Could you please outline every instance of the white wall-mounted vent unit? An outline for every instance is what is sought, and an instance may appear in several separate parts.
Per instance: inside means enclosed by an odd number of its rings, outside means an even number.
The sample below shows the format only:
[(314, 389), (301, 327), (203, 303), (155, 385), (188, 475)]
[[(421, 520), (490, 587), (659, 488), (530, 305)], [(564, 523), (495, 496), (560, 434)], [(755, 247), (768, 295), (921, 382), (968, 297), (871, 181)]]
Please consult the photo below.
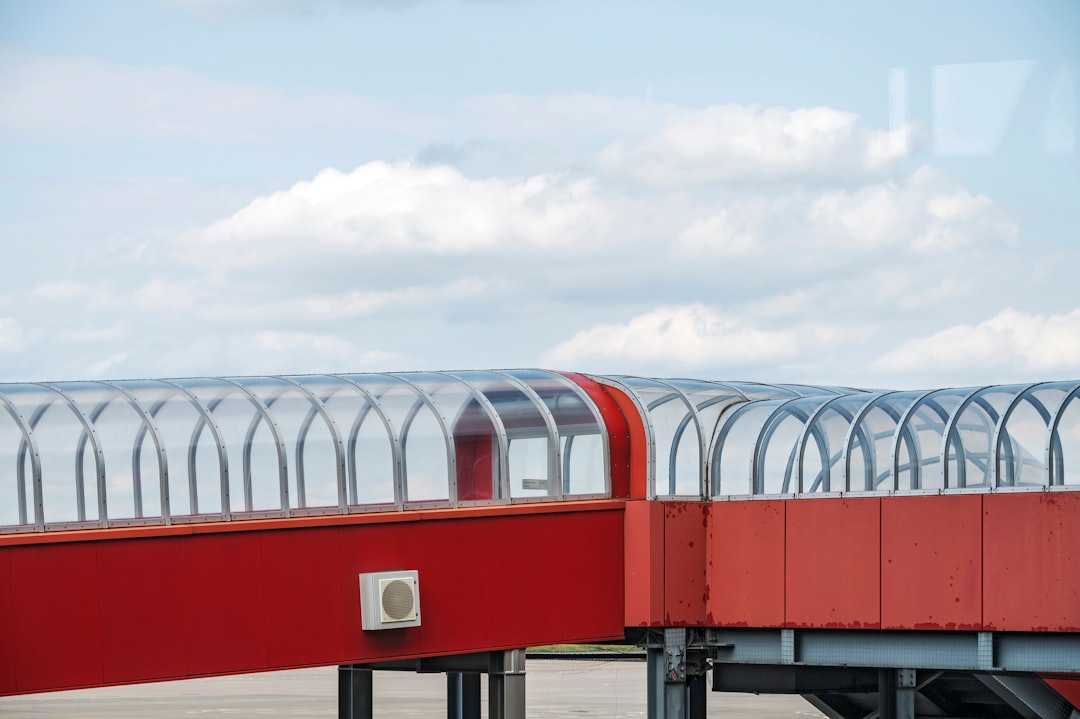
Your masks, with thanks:
[(421, 621), (418, 574), (416, 570), (402, 570), (360, 574), (362, 626), (363, 630), (378, 630), (420, 626)]

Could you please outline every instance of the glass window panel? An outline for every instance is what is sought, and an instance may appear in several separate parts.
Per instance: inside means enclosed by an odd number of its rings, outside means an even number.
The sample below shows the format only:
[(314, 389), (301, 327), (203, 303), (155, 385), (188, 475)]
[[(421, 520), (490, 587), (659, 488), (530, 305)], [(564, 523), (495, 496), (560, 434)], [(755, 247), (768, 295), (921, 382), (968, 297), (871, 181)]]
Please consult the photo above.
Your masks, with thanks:
[(715, 448), (713, 458), (714, 476), (713, 491), (715, 495), (746, 495), (754, 492), (751, 470), (757, 439), (764, 424), (775, 410), (784, 400), (769, 400), (738, 406), (721, 418), (717, 436), (713, 443)]
[[(335, 423), (340, 439), (344, 446), (346, 465), (346, 502), (351, 505), (392, 505), (394, 501), (394, 462), (392, 434), (372, 402), (364, 392), (344, 379), (332, 376), (304, 376), (293, 378), (318, 397)], [(324, 433), (324, 442), (333, 443), (329, 428), (315, 419), (310, 430)], [(328, 456), (336, 457), (330, 445), (330, 452), (318, 452), (323, 468), (313, 471), (324, 472)], [(322, 495), (329, 495), (327, 474), (320, 483)], [(311, 483), (312, 470), (305, 464), (305, 479)], [(414, 390), (410, 395), (415, 400)]]
[(531, 497), (550, 496), (556, 493), (549, 470), (549, 443), (547, 438), (525, 437), (510, 438), (509, 451), (510, 488), (512, 497)]
[(607, 466), (605, 461), (603, 440), (600, 434), (578, 434), (565, 437), (561, 440), (562, 444), (563, 476), (563, 495), (599, 494), (607, 492)]
[(18, 448), (23, 441), (24, 435), (4, 406), (0, 404), (0, 526), (9, 526), (21, 524), (32, 524), (34, 520), (32, 477), (29, 458), (25, 459), (21, 493), (18, 468)]
[(328, 425), (312, 398), (289, 382), (276, 378), (241, 378), (235, 380), (258, 397), (267, 407), (275, 423), (285, 446), (287, 461), (291, 468), (288, 473), (290, 505), (295, 509), (338, 506), (337, 449)]
[[(230, 462), (229, 491), (231, 511), (235, 513), (276, 510), (281, 510), (280, 465), (277, 443), (260, 410), (252, 400), (238, 388), (220, 379), (202, 378), (175, 381), (193, 392), (208, 408), (223, 434)], [(201, 441), (203, 434), (209, 434), (209, 428), (202, 426), (197, 441)]]
[(701, 493), (700, 437), (690, 409), (686, 402), (676, 390), (658, 382), (641, 378), (621, 377), (622, 381), (636, 393), (641, 403), (647, 409), (653, 436), (655, 469), (654, 490), (658, 496), (697, 496)]
[(563, 494), (601, 494), (607, 491), (609, 470), (605, 461), (604, 440), (600, 433), (602, 428), (591, 407), (583, 400), (570, 380), (559, 375), (535, 370), (513, 370), (505, 373), (526, 383), (540, 398), (554, 419), (560, 443), (562, 456)]
[[(4, 393), (22, 415), (33, 432), (40, 456), (42, 476), (42, 497), (45, 523), (50, 524), (98, 520), (96, 471), (91, 463), (88, 474), (85, 460), (81, 463), (82, 479), (81, 485), (75, 469), (77, 446), (84, 429), (76, 412), (70, 408), (59, 394), (45, 387), (34, 385), (5, 385)], [(29, 457), (26, 461), (27, 478), (30, 472)]]
[(1055, 460), (1055, 483), (1075, 487), (1080, 485), (1080, 397), (1073, 396), (1064, 407), (1058, 427), (1054, 448)]
[(1002, 413), (1023, 386), (1006, 386), (983, 389), (974, 393), (957, 416), (953, 433), (949, 440), (947, 455), (949, 487), (989, 487), (992, 481), (992, 470), (993, 436), (999, 419)]
[[(450, 468), (447, 456), (447, 443), (453, 440), (447, 437), (432, 410), (424, 401), (417, 389), (401, 379), (382, 375), (345, 375), (348, 379), (354, 381), (372, 394), (379, 402), (399, 436), (403, 473), (403, 493), (405, 501), (444, 501), (449, 499), (449, 484)], [(442, 378), (442, 382), (453, 382), (448, 378)], [(380, 490), (379, 495), (385, 497), (385, 490)], [(366, 425), (374, 419), (365, 419)], [(360, 469), (359, 460), (357, 474)]]
[(763, 429), (757, 450), (761, 459), (759, 474), (754, 480), (764, 494), (788, 493), (799, 491), (796, 480), (796, 467), (798, 444), (807, 420), (814, 410), (833, 395), (822, 395), (790, 402), (780, 408)]

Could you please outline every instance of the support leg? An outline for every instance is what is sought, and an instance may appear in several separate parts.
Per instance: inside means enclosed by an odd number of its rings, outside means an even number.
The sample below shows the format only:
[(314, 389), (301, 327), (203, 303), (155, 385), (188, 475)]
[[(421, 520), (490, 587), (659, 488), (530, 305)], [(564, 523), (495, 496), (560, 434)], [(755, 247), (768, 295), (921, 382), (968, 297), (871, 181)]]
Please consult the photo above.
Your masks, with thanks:
[(688, 676), (686, 705), (688, 709), (688, 719), (706, 719), (707, 713), (707, 695), (708, 695), (706, 674)]
[(489, 699), (488, 703), (490, 719), (525, 719), (526, 705), (525, 649), (500, 652), (492, 652), (488, 677), (489, 689)]
[(473, 672), (447, 672), (447, 719), (480, 719), (481, 715), (480, 686), (480, 674)]
[(339, 666), (338, 677), (338, 713), (339, 719), (373, 719), (373, 692), (372, 671), (358, 665), (345, 665)]

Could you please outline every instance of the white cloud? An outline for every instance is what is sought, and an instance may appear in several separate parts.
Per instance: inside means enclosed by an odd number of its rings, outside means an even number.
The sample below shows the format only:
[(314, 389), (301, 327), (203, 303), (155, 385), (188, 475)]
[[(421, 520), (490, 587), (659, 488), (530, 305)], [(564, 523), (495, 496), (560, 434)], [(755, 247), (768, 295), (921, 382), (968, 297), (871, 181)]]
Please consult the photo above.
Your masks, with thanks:
[(615, 142), (604, 150), (602, 162), (609, 170), (626, 173), (652, 183), (667, 185), (724, 180), (815, 180), (857, 177), (875, 173), (902, 158), (904, 152), (892, 149), (900, 146), (884, 131), (868, 131), (857, 128), (857, 115), (827, 107), (804, 108), (793, 110), (777, 107), (763, 109), (753, 105), (725, 104), (684, 114), (668, 122), (659, 133), (638, 142)]
[(50, 132), (206, 141), (249, 141), (284, 131), (320, 128), (357, 129), (417, 126), (416, 121), (389, 111), (377, 102), (360, 96), (298, 91), (288, 92), (268, 87), (224, 81), (207, 77), (180, 66), (135, 66), (89, 58), (41, 56), (0, 47), (0, 131), (35, 133)]
[(833, 344), (853, 330), (814, 321), (773, 329), (758, 326), (749, 320), (722, 309), (701, 304), (663, 306), (619, 324), (602, 324), (580, 331), (544, 355), (544, 361), (554, 366), (573, 367), (601, 364), (615, 366), (619, 364), (665, 366), (674, 368), (701, 368), (744, 367), (751, 364), (774, 363), (792, 359), (811, 348)]
[(238, 212), (189, 237), (182, 254), (188, 256), (191, 248), (196, 249), (195, 257), (211, 263), (259, 264), (296, 253), (343, 252), (354, 255), (416, 253), (454, 254), (542, 249), (577, 252), (606, 242), (615, 215), (593, 181), (572, 179), (561, 175), (539, 175), (524, 180), (500, 179), (471, 180), (452, 168), (371, 162), (346, 173), (329, 168), (312, 179), (255, 201)]
[(1020, 229), (986, 195), (974, 195), (935, 170), (923, 167), (906, 180), (867, 185), (854, 190), (827, 191), (812, 202), (807, 212), (807, 219), (825, 235), (850, 246), (875, 247), (903, 245), (917, 252), (929, 254), (952, 251), (974, 246), (1007, 245), (1016, 242)]
[(747, 218), (736, 207), (726, 209), (721, 209), (711, 215), (695, 221), (676, 236), (673, 249), (678, 254), (693, 257), (739, 257), (754, 254), (759, 250), (759, 244), (750, 226), (758, 218)]
[(24, 349), (28, 343), (27, 338), (20, 323), (16, 320), (12, 318), (0, 318), (0, 354), (16, 353)]
[(31, 291), (32, 296), (49, 301), (61, 303), (73, 302), (83, 306), (101, 307), (111, 304), (114, 298), (112, 290), (104, 285), (84, 282), (65, 280), (56, 280), (39, 284), (33, 287)]
[(886, 372), (920, 372), (954, 370), (977, 371), (986, 369), (1023, 374), (1032, 373), (1063, 373), (1080, 376), (1080, 307), (1064, 314), (1045, 314), (1029, 313), (1006, 308), (990, 319), (976, 325), (957, 325), (928, 336), (906, 342), (895, 350), (879, 358), (874, 364), (877, 369)]

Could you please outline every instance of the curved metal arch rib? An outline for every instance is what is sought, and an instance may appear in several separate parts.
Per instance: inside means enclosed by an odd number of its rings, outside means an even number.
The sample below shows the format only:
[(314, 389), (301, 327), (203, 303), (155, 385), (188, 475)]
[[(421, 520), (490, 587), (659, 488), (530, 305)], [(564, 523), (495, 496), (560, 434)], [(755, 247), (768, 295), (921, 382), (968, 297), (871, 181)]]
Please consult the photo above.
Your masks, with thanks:
[(615, 378), (595, 375), (585, 375), (599, 384), (611, 387), (621, 392), (630, 399), (638, 411), (646, 439), (646, 498), (651, 500), (657, 497), (655, 485), (655, 462), (656, 448), (655, 435), (650, 418), (649, 413), (635, 392), (625, 383)]
[[(1040, 382), (1027, 385), (1014, 397), (1002, 412), (995, 427), (991, 444), (992, 455), (991, 460), (991, 482), (994, 487), (1002, 486), (1001, 469), (1001, 446), (1006, 425), (1013, 413), (1025, 399), (1033, 407), (1048, 426), (1052, 416), (1046, 408), (1032, 393), (1041, 387), (1053, 384), (1053, 382)], [(1009, 462), (1009, 481), (1004, 484), (1009, 487), (1015, 484), (1015, 477), (1011, 462)], [(1049, 484), (1049, 476), (1046, 483)]]
[[(711, 444), (711, 451), (710, 461), (712, 468), (711, 474), (715, 478), (723, 479), (720, 475), (720, 459), (728, 436), (741, 415), (759, 408), (762, 402), (779, 402), (784, 403), (799, 398), (793, 397), (785, 400), (754, 400), (734, 407), (726, 419), (722, 416), (718, 422), (722, 421), (723, 425), (719, 425)], [(754, 494), (753, 469), (753, 458), (748, 476), (748, 483), (747, 494)], [(717, 487), (713, 487), (714, 492)]]
[(950, 388), (927, 391), (915, 399), (905, 410), (898, 421), (892, 444), (892, 453), (893, 457), (892, 468), (892, 489), (899, 490), (900, 460), (900, 438), (906, 432), (911, 438), (909, 449), (912, 460), (910, 468), (912, 474), (911, 489), (921, 488), (920, 464), (921, 453), (917, 437), (910, 427), (910, 423), (915, 414), (922, 405), (927, 405), (939, 416), (943, 424), (947, 424), (949, 416), (940, 405), (933, 401), (933, 396), (942, 392), (951, 392)]
[(1000, 390), (1001, 386), (992, 385), (980, 387), (967, 395), (963, 399), (952, 412), (942, 434), (942, 440), (939, 458), (943, 488), (948, 489), (954, 488), (950, 484), (948, 455), (950, 446), (955, 438), (956, 442), (957, 477), (956, 485), (961, 488), (966, 487), (966, 449), (957, 435), (957, 423), (964, 412), (973, 402), (979, 404), (991, 417), (996, 426), (998, 417), (996, 411), (980, 398), (982, 394), (988, 391)]
[[(335, 449), (336, 482), (338, 493), (338, 508), (344, 514), (346, 510), (346, 482), (344, 446), (336, 424), (326, 407), (325, 403), (307, 387), (289, 377), (279, 376), (275, 378), (286, 382), (300, 391), (313, 405), (308, 414), (310, 418), (314, 412), (321, 416), (331, 434)], [(299, 507), (306, 508), (306, 492), (303, 457), (307, 433), (312, 423), (305, 418), (297, 437), (296, 444), (295, 468)]]
[(180, 391), (191, 403), (200, 414), (200, 420), (193, 429), (192, 438), (189, 442), (188, 457), (189, 503), (192, 514), (199, 514), (196, 470), (197, 466), (196, 462), (198, 442), (198, 438), (204, 426), (209, 427), (215, 441), (219, 466), (220, 499), (223, 517), (227, 520), (231, 518), (230, 481), (227, 448), (223, 432), (212, 415), (213, 410), (191, 390), (171, 380), (156, 380)]
[(493, 371), (492, 373), (505, 379), (525, 394), (530, 400), (543, 418), (547, 429), (550, 450), (549, 455), (549, 474), (554, 485), (556, 499), (562, 499), (564, 493), (569, 493), (568, 487), (564, 487), (563, 470), (561, 458), (562, 451), (560, 446), (558, 429), (553, 414), (537, 393), (523, 381), (503, 372)]
[(402, 453), (401, 459), (402, 473), (402, 500), (404, 505), (409, 502), (408, 493), (408, 470), (406, 458), (408, 435), (412, 422), (422, 405), (427, 406), (435, 417), (443, 432), (447, 455), (448, 479), (448, 500), (451, 506), (457, 506), (457, 474), (456, 451), (454, 444), (451, 423), (441, 412), (429, 393), (417, 384), (398, 374), (388, 374), (383, 376), (394, 378), (404, 383), (417, 393), (417, 399), (402, 425), (401, 433)]
[(1049, 486), (1060, 486), (1064, 484), (1064, 472), (1063, 451), (1060, 440), (1059, 431), (1060, 424), (1070, 403), (1080, 397), (1080, 383), (1065, 395), (1055, 411), (1049, 428), (1045, 453), (1049, 476)]
[[(94, 450), (98, 501), (98, 526), (105, 528), (109, 526), (108, 517), (104, 455), (99, 437), (92, 421), (83, 409), (63, 390), (50, 383), (38, 383), (38, 386), (44, 387), (58, 394), (74, 413), (88, 436)], [(81, 458), (76, 461), (76, 471), (77, 485), (81, 492), (84, 481)], [(80, 521), (85, 521), (85, 502), (80, 504)]]
[[(141, 453), (142, 439), (148, 431), (157, 449), (160, 508), (162, 520), (165, 525), (172, 524), (169, 497), (167, 454), (164, 441), (151, 413), (126, 389), (112, 382), (100, 381), (99, 384), (109, 387), (121, 393), (130, 405), (139, 415), (143, 419), (132, 450), (132, 472), (136, 517), (144, 517), (141, 475)], [(158, 403), (158, 410), (165, 403)]]
[[(776, 406), (763, 423), (753, 446), (750, 473), (750, 480), (753, 494), (764, 494), (763, 460), (767, 445), (778, 425), (777, 416), (781, 413), (790, 412), (788, 406), (807, 397), (795, 397), (782, 402)], [(806, 420), (805, 415), (800, 418), (805, 424)], [(792, 454), (796, 451), (793, 446)]]
[[(693, 421), (698, 437), (698, 449), (699, 453), (698, 470), (698, 498), (704, 498), (708, 496), (706, 486), (706, 467), (707, 441), (705, 437), (699, 411), (686, 393), (681, 389), (667, 381), (657, 380), (650, 380), (672, 390), (682, 401), (688, 409), (688, 415)], [(668, 460), (669, 496), (676, 496), (677, 490), (676, 484), (677, 452), (683, 434), (688, 423), (681, 422), (674, 434)]]
[[(598, 407), (586, 391), (575, 382), (560, 373), (541, 370), (536, 370), (546, 374), (567, 388), (579, 398), (589, 410), (595, 420), (601, 440), (604, 462), (604, 492), (610, 496), (611, 484), (610, 443), (606, 423)], [(564, 464), (563, 468), (564, 476), (568, 475), (568, 464)], [(568, 463), (570, 452), (568, 447), (564, 463)], [(568, 445), (572, 444), (573, 436), (568, 436)]]
[[(489, 399), (472, 384), (450, 372), (438, 372), (434, 374), (452, 379), (464, 387), (470, 394), (484, 409), (495, 428), (500, 455), (499, 463), (500, 485), (500, 492), (504, 501), (511, 502), (511, 492), (509, 472), (509, 443), (506, 429), (501, 417)], [(459, 418), (455, 418), (454, 425)]]
[[(876, 454), (872, 439), (861, 428), (862, 422), (875, 408), (879, 409), (892, 419), (894, 426), (898, 427), (902, 415), (889, 406), (886, 401), (901, 392), (891, 391), (879, 395), (861, 408), (852, 419), (844, 444), (843, 465), (849, 491), (858, 491), (851, 489), (851, 457), (857, 435), (863, 447), (864, 463), (864, 491), (874, 491), (877, 483), (873, 473)], [(910, 430), (904, 432), (904, 441), (908, 446), (909, 452), (914, 456), (915, 447)]]
[(359, 392), (366, 402), (365, 406), (355, 418), (349, 432), (347, 443), (347, 472), (349, 496), (349, 504), (356, 504), (358, 493), (358, 472), (356, 464), (356, 451), (359, 431), (368, 413), (373, 411), (382, 423), (390, 442), (392, 466), (392, 487), (395, 509), (403, 509), (405, 500), (404, 475), (404, 466), (401, 438), (391, 419), (376, 396), (366, 388), (357, 382), (344, 375), (322, 375), (340, 381)]
[(40, 454), (32, 430), (21, 414), (5, 395), (0, 394), (0, 402), (17, 425), (22, 435), (17, 462), (17, 483), (19, 524), (24, 525), (29, 524), (29, 515), (27, 511), (24, 460), (26, 450), (22, 448), (23, 444), (30, 452), (31, 476), (31, 492), (34, 502), (34, 526), (37, 531), (44, 531), (44, 513)]
[[(807, 491), (804, 487), (804, 462), (806, 446), (812, 434), (815, 438), (821, 455), (823, 478), (825, 482), (825, 491), (844, 491), (848, 486), (846, 466), (844, 473), (844, 486), (839, 490), (834, 490), (832, 486), (831, 469), (832, 462), (828, 452), (828, 447), (821, 433), (818, 421), (829, 408), (840, 413), (849, 424), (850, 433), (854, 415), (844, 412), (832, 406), (839, 402), (850, 399), (860, 395), (839, 395), (830, 399), (818, 407), (807, 419), (797, 443), (796, 474), (797, 490), (800, 494)], [(864, 402), (869, 404), (877, 395), (867, 395)], [(842, 448), (840, 458), (844, 457)]]
[[(268, 405), (250, 390), (238, 382), (227, 378), (219, 379), (235, 387), (248, 398), (266, 423), (274, 439), (278, 457), (279, 493), (281, 510), (286, 517), (291, 516), (291, 507), (289, 497), (287, 462), (287, 451), (281, 433), (280, 428), (269, 409)], [(243, 470), (245, 491), (249, 491), (252, 486), (251, 466), (250, 457), (253, 433), (249, 429), (249, 433), (245, 443), (245, 453)], [(252, 506), (246, 508), (251, 511)]]

